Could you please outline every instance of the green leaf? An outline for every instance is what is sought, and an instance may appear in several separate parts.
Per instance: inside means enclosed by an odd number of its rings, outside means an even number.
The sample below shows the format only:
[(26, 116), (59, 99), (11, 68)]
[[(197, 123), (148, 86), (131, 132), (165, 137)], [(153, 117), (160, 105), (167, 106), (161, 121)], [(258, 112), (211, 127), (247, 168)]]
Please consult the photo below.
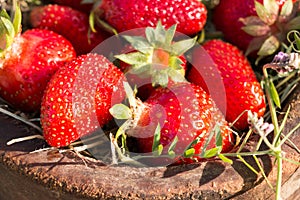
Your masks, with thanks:
[(184, 73), (183, 66), (182, 68), (183, 61), (177, 56), (171, 56), (169, 59), (169, 66), (173, 69), (177, 71), (179, 71), (183, 70)]
[(189, 39), (178, 41), (180, 42), (176, 42), (172, 45), (171, 52), (174, 55), (180, 56), (182, 55), (187, 51), (193, 47), (196, 43), (196, 37), (194, 38)]
[(263, 43), (267, 38), (266, 36), (263, 36), (259, 37), (253, 38), (249, 44), (249, 45), (245, 53), (246, 57), (247, 56), (251, 53), (255, 51), (258, 51), (261, 47)]
[(153, 28), (151, 27), (146, 27), (145, 32), (145, 33), (148, 43), (150, 43), (150, 44), (155, 41), (155, 33)]
[(267, 25), (247, 25), (249, 26), (245, 26), (241, 28), (243, 30), (250, 35), (255, 37), (260, 36), (261, 36), (265, 35), (271, 31), (270, 27)]
[(15, 31), (13, 25), (10, 20), (5, 17), (0, 17), (1, 25), (0, 23), (1, 30), (2, 28), (1, 32), (2, 30), (6, 36), (5, 35), (6, 39), (6, 47), (4, 48), (10, 47), (13, 42), (14, 37), (15, 35)]
[(123, 104), (117, 104), (115, 105), (109, 109), (110, 114), (115, 118), (118, 119), (128, 119), (132, 118), (132, 113), (130, 109), (130, 108)]
[(228, 163), (232, 165), (233, 163), (233, 161), (227, 157), (222, 154), (219, 154), (218, 156), (223, 162)]
[(269, 85), (269, 89), (271, 97), (276, 106), (279, 106), (277, 107), (281, 108), (281, 105), (279, 96), (275, 86), (272, 80), (269, 80), (269, 84), (267, 85)]
[(143, 64), (148, 63), (148, 59), (146, 55), (140, 52), (134, 52), (130, 53), (117, 55), (115, 55), (115, 59), (116, 58), (128, 64), (133, 65), (145, 65)]
[(168, 70), (156, 70), (152, 75), (152, 85), (154, 86), (158, 85), (163, 87), (167, 87), (169, 81)]
[(258, 55), (262, 56), (266, 56), (271, 55), (276, 52), (280, 45), (280, 43), (278, 39), (274, 36), (270, 36), (262, 45), (259, 51), (258, 50)]
[(186, 81), (185, 77), (181, 72), (181, 70), (175, 70), (170, 68), (168, 71), (168, 75), (173, 81), (177, 83), (180, 82), (186, 82), (187, 80)]
[(280, 16), (285, 18), (286, 17), (292, 14), (293, 8), (294, 4), (293, 6), (293, 1), (291, 0), (286, 0), (281, 9)]
[(254, 25), (265, 25), (265, 23), (257, 16), (248, 16), (250, 17), (240, 18), (239, 21), (241, 21), (245, 26)]
[(158, 124), (155, 130), (153, 140), (152, 148), (152, 152), (154, 152), (158, 150), (160, 144), (161, 132), (161, 127), (159, 123)]
[(5, 9), (2, 9), (0, 12), (0, 17), (3, 17), (9, 20), (10, 20), (10, 16), (9, 15)]
[(165, 42), (166, 31), (162, 24), (160, 20), (159, 20), (156, 27), (154, 31), (155, 41), (154, 41), (156, 45), (164, 44)]
[(165, 44), (169, 46), (170, 45), (171, 45), (175, 34), (177, 25), (176, 24), (172, 26), (167, 30), (166, 31), (165, 40)]
[(279, 6), (277, 2), (275, 1), (277, 0), (264, 0), (263, 3), (264, 6), (268, 13), (270, 13), (270, 15), (276, 15), (277, 17), (279, 10)]
[(298, 16), (290, 20), (286, 25), (287, 30), (299, 30), (300, 28), (300, 16)]
[(127, 40), (132, 46), (135, 49), (140, 52), (144, 54), (148, 54), (153, 51), (153, 48), (145, 38), (141, 36), (130, 36), (124, 35), (123, 38)]
[(185, 158), (189, 158), (193, 156), (195, 153), (195, 149), (193, 148), (192, 148), (185, 150), (185, 151), (183, 155)]
[(271, 25), (276, 21), (276, 17), (275, 19), (270, 12), (266, 9), (266, 7), (259, 2), (257, 1), (255, 1), (255, 6), (257, 14), (261, 20), (267, 24), (267, 25)]
[(142, 64), (134, 65), (133, 65), (129, 72), (130, 73), (139, 75), (140, 78), (145, 78), (150, 76), (151, 72), (150, 72), (152, 64), (148, 64), (140, 63)]
[(21, 28), (22, 16), (21, 10), (19, 6), (20, 5), (16, 5), (15, 12), (14, 11), (13, 25), (15, 33), (16, 34), (20, 33), (21, 32)]

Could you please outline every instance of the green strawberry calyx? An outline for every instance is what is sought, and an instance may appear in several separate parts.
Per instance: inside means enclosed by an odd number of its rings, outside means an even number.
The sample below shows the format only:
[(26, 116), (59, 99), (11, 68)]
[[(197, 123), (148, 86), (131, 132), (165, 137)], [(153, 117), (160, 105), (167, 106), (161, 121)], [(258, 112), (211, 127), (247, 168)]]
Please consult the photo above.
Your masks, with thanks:
[(13, 12), (12, 17), (10, 17), (5, 9), (0, 10), (0, 58), (4, 58), (5, 54), (5, 51), (10, 48), (13, 42), (15, 37), (21, 32), (21, 25), (22, 15), (20, 7), (16, 5)]
[(151, 77), (153, 87), (158, 85), (164, 87), (168, 86), (169, 78), (176, 82), (184, 82), (185, 71), (182, 66), (183, 63), (179, 56), (181, 56), (195, 45), (196, 41), (196, 38), (191, 38), (175, 42), (173, 41), (176, 29), (176, 25), (171, 26), (169, 29), (165, 29), (159, 21), (155, 28), (149, 27), (145, 28), (145, 37), (141, 36), (132, 36), (124, 35), (123, 38), (130, 43), (130, 44), (136, 51), (118, 55), (114, 56), (118, 59), (130, 65), (131, 67), (129, 71), (131, 73), (139, 75), (142, 77)]
[(288, 0), (280, 7), (276, 1), (277, 0), (264, 0), (262, 5), (259, 1), (255, 1), (255, 8), (258, 16), (251, 16), (244, 18), (239, 19), (245, 25), (242, 28), (245, 32), (254, 37), (250, 43), (245, 53), (247, 55), (257, 50), (258, 59), (256, 60), (258, 61), (267, 56), (274, 54), (285, 41), (287, 33), (292, 30), (299, 29), (300, 27), (300, 16), (297, 16), (298, 11), (299, 3), (298, 1), (293, 4), (293, 0)]

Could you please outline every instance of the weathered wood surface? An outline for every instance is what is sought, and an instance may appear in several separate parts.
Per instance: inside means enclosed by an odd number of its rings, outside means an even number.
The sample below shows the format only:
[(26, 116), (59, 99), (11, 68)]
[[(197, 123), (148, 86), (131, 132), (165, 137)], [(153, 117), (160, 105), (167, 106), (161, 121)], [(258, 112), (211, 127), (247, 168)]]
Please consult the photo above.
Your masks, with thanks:
[[(261, 176), (257, 176), (238, 160), (234, 161), (233, 165), (225, 164), (220, 161), (209, 161), (198, 164), (185, 166), (142, 168), (134, 168), (127, 166), (106, 166), (100, 161), (95, 160), (86, 163), (74, 153), (65, 153), (52, 156), (50, 151), (44, 151), (36, 153), (30, 153), (31, 151), (45, 147), (45, 142), (37, 139), (7, 146), (6, 142), (13, 138), (24, 136), (30, 134), (35, 134), (34, 130), (17, 121), (0, 114), (0, 199), (28, 199), (32, 200), (39, 199), (80, 199), (84, 198), (129, 199), (218, 199), (274, 199), (274, 193)], [(282, 194), (285, 199), (299, 199), (300, 174), (298, 166), (284, 161)], [(298, 89), (290, 103), (292, 109), (285, 132), (292, 129), (299, 122), (300, 110), (300, 93)], [(274, 186), (276, 178), (276, 169), (272, 169), (273, 158), (264, 156), (259, 158), (263, 164), (265, 172)], [(284, 149), (287, 158), (300, 160), (300, 155), (291, 147), (285, 144)], [(300, 132), (298, 129), (291, 139), (300, 149)], [(250, 158), (248, 161), (254, 163)], [(251, 148), (252, 144), (246, 147)]]

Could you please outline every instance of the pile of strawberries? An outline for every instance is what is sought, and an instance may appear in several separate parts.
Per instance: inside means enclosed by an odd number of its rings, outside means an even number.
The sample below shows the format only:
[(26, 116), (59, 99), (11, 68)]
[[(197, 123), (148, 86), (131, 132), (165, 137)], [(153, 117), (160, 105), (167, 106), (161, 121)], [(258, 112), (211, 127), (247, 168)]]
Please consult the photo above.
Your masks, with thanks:
[[(266, 108), (264, 93), (248, 59), (244, 53), (248, 52), (252, 58), (260, 58), (274, 54), (280, 45), (270, 51), (266, 51), (272, 42), (284, 41), (287, 32), (295, 27), (295, 10), (299, 2), (289, 0), (263, 1), (246, 0), (242, 1), (232, 0), (222, 0), (212, 9), (199, 0), (167, 0), (163, 1), (151, 0), (105, 0), (81, 4), (81, 0), (53, 0), (52, 4), (35, 7), (30, 14), (31, 29), (21, 31), (21, 14), (17, 7), (11, 17), (3, 10), (1, 11), (0, 36), (0, 96), (13, 108), (28, 113), (36, 112), (40, 115), (44, 138), (51, 147), (64, 147), (106, 125), (113, 120), (121, 122), (120, 129), (114, 137), (122, 144), (126, 143), (126, 137), (135, 139), (134, 151), (141, 153), (149, 153), (168, 154), (172, 162), (183, 162), (187, 163), (200, 161), (208, 150), (215, 149), (219, 152), (229, 152), (235, 144), (233, 130), (242, 131), (248, 128), (247, 111), (251, 111), (260, 117), (264, 115)], [(90, 52), (97, 46), (116, 32), (120, 33), (142, 27), (145, 32), (118, 38), (125, 41), (122, 54), (112, 55), (118, 62), (113, 62), (106, 56)], [(213, 17), (212, 21), (215, 28), (225, 34), (222, 39), (205, 40), (200, 46), (196, 38), (204, 32), (207, 24), (209, 11)], [(176, 31), (190, 37), (179, 41), (175, 36)], [(205, 62), (205, 55), (211, 59), (210, 63)]]

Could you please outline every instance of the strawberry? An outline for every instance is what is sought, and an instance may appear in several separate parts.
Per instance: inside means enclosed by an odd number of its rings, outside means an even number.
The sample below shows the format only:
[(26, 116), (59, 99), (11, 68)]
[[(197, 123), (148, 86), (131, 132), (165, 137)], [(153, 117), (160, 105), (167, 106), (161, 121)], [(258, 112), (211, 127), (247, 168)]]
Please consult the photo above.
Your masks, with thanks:
[(178, 26), (178, 31), (187, 35), (194, 35), (201, 31), (206, 23), (207, 13), (207, 9), (201, 1), (195, 0), (167, 0), (162, 2), (156, 0), (152, 1), (148, 0), (131, 0), (127, 1), (119, 0), (103, 0), (99, 8), (102, 10), (103, 18), (118, 31), (120, 32), (132, 29), (148, 27), (155, 27), (159, 20), (161, 20), (163, 25), (167, 27), (167, 28), (175, 24), (179, 25)]
[[(210, 97), (201, 87), (187, 82), (171, 85), (170, 89), (160, 87), (154, 90), (148, 99), (144, 102), (137, 100), (133, 104), (133, 109), (128, 120), (130, 121), (128, 130), (122, 126), (122, 130), (126, 130), (126, 134), (137, 139), (138, 151), (142, 153), (154, 153), (159, 150), (156, 147), (161, 146), (165, 149), (163, 153), (170, 153), (174, 156), (168, 162), (174, 162), (179, 160), (186, 163), (195, 162), (202, 160), (201, 153), (207, 140), (208, 142), (207, 150), (216, 147), (216, 135), (212, 133), (218, 124), (221, 130), (220, 134), (222, 142), (219, 147), (219, 151), (229, 151), (232, 147), (233, 137), (232, 133), (229, 129), (223, 115), (219, 111)], [(159, 123), (160, 127), (160, 139), (157, 145), (154, 139), (156, 130)], [(120, 109), (114, 109), (119, 106), (117, 105), (110, 110), (114, 116), (115, 111), (120, 111)], [(194, 152), (189, 156), (184, 157), (186, 150)], [(165, 151), (174, 143), (176, 147), (169, 151)], [(212, 138), (208, 139), (211, 133)]]
[[(215, 74), (211, 77), (217, 76), (219, 74), (224, 84), (226, 95), (226, 121), (233, 122), (242, 114), (243, 114), (234, 125), (238, 129), (242, 130), (248, 127), (247, 118), (247, 110), (251, 110), (253, 113), (257, 113), (259, 117), (263, 116), (266, 106), (263, 91), (254, 73), (248, 60), (238, 48), (229, 43), (219, 40), (211, 40), (203, 44), (203, 47), (215, 63), (216, 67), (206, 66), (199, 70), (195, 67), (192, 67), (187, 77), (188, 80), (203, 87), (207, 91), (208, 87), (205, 83), (204, 78), (210, 74)], [(193, 53), (193, 63), (202, 63), (203, 61), (199, 51), (195, 50)], [(216, 97), (215, 101), (218, 106), (222, 107), (225, 101)], [(219, 87), (215, 90), (222, 91)]]
[[(44, 137), (48, 144), (55, 147), (61, 147), (66, 146), (83, 136), (93, 132), (98, 128), (104, 125), (113, 118), (108, 111), (113, 104), (121, 102), (124, 98), (123, 85), (124, 77), (123, 73), (102, 55), (89, 53), (85, 55), (81, 55), (58, 70), (52, 78), (49, 83), (42, 102), (41, 113), (41, 123), (43, 130)], [(120, 89), (120, 83), (122, 87)]]
[[(213, 21), (217, 30), (222, 31), (226, 40), (235, 45), (241, 50), (246, 51), (246, 55), (250, 54), (251, 52), (256, 52), (258, 56), (264, 57), (273, 54), (279, 47), (281, 42), (285, 42), (286, 34), (291, 30), (298, 29), (296, 24), (298, 24), (299, 18), (296, 11), (298, 7), (298, 1), (293, 0), (294, 8), (292, 5), (292, 0), (275, 0), (277, 1), (269, 0), (245, 0), (241, 1), (237, 0), (221, 0), (219, 5), (214, 8), (213, 15)], [(227, 18), (224, 20), (224, 15)], [(253, 53), (250, 55), (254, 56)]]
[(44, 6), (37, 7), (33, 9), (30, 15), (30, 19), (32, 26), (38, 28), (51, 30), (58, 33), (62, 35), (70, 41), (73, 45), (78, 55), (85, 54), (90, 52), (101, 42), (109, 37), (109, 35), (107, 32), (97, 29), (97, 32), (90, 31), (88, 15), (85, 13), (78, 11), (66, 6), (57, 5), (53, 5), (49, 4)]
[[(60, 35), (51, 31), (36, 29), (28, 30), (21, 34), (19, 29), (21, 20), (19, 14), (15, 13), (14, 23), (10, 22), (7, 13), (2, 9), (1, 16), (1, 32), (1, 42), (0, 63), (0, 96), (15, 108), (25, 112), (32, 112), (39, 111), (42, 97), (47, 84), (51, 77), (57, 70), (57, 69), (77, 56), (72, 45), (70, 42)], [(5, 30), (10, 30), (9, 32), (5, 32)]]
[(83, 12), (88, 13), (92, 10), (93, 4), (93, 2), (84, 3), (83, 0), (53, 0), (54, 3), (65, 6), (71, 7), (76, 10), (82, 11)]
[(159, 21), (155, 28), (148, 27), (145, 29), (145, 33), (141, 33), (141, 37), (134, 31), (132, 36), (128, 34), (123, 36), (129, 44), (126, 44), (123, 50), (123, 54), (114, 56), (120, 60), (120, 67), (125, 74), (129, 83), (137, 86), (139, 90), (138, 96), (143, 99), (147, 99), (153, 88), (159, 86), (166, 87), (171, 83), (185, 81), (184, 77), (187, 66), (187, 62), (185, 58), (184, 53), (194, 46), (196, 40), (191, 38), (185, 39), (178, 41), (173, 41), (176, 35), (175, 31), (177, 26), (173, 25), (169, 29), (165, 29)]

